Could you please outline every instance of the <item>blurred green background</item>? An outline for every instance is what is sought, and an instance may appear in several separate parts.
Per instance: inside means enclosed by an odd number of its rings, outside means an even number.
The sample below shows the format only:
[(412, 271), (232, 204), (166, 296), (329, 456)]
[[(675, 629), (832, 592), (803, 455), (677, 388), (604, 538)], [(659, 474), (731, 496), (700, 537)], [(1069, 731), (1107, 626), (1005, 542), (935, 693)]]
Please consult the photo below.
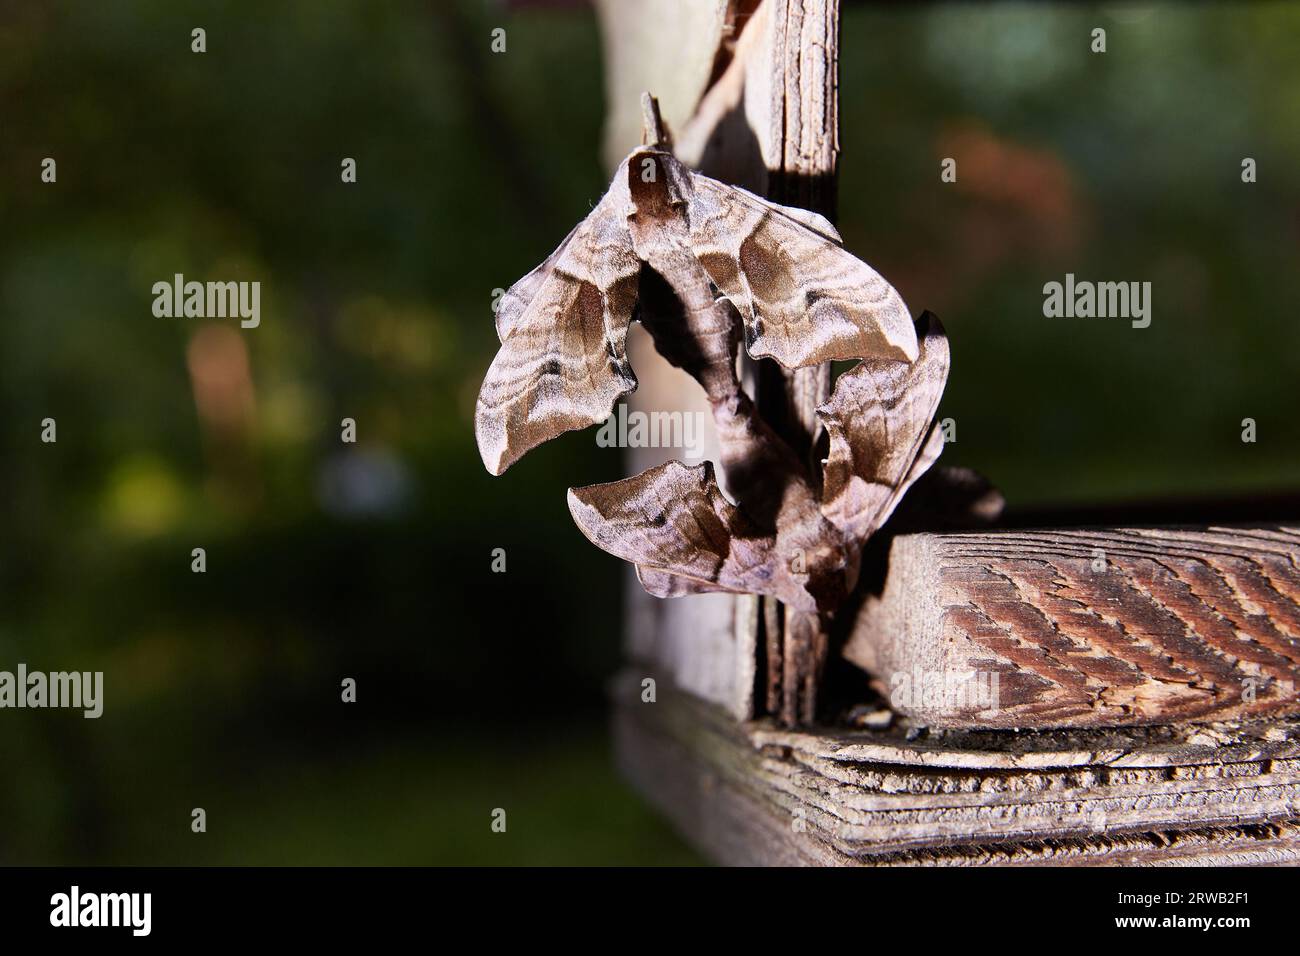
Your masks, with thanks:
[[(571, 526), (563, 489), (622, 475), (618, 455), (578, 432), (540, 449), (498, 480), (485, 474), (472, 440), (472, 402), (496, 347), (490, 297), (542, 260), (603, 191), (600, 39), (592, 11), (402, 2), (0, 3), (0, 669), (105, 670), (105, 716), (91, 721), (72, 711), (0, 711), (0, 863), (682, 863), (696, 860), (611, 768), (603, 684), (619, 665), (621, 568)], [(1300, 488), (1296, 399), (1300, 368), (1300, 7), (1278, 5), (845, 5), (841, 60), (841, 228), (847, 245), (948, 326), (955, 366), (940, 414), (958, 423), (944, 460), (981, 469), (1016, 506)], [(152, 316), (152, 284), (180, 272), (191, 278), (261, 281), (262, 327)], [(1069, 272), (1093, 280), (1153, 282), (1153, 323), (1042, 318), (1042, 285)], [(490, 54), (489, 30), (507, 27), (508, 53)], [(1089, 53), (1091, 27), (1108, 29), (1108, 53)], [(939, 182), (944, 156), (958, 157), (958, 183)], [(206, 808), (208, 833), (190, 833), (190, 808)], [(341, 418), (357, 420), (358, 444), (339, 442)], [(508, 809), (507, 834), (489, 832), (492, 808)], [(58, 159), (57, 184), (39, 182), (43, 157)], [(357, 159), (358, 183), (340, 183), (341, 158)], [(190, 573), (191, 548), (207, 549), (208, 573)], [(358, 703), (339, 702), (342, 678), (358, 680)], [(192, 27), (207, 29), (208, 53), (190, 53)], [(1242, 418), (1257, 419), (1259, 442), (1240, 442)], [(1240, 182), (1244, 156), (1258, 160), (1259, 182)], [(57, 419), (58, 443), (40, 443), (43, 418)], [(507, 574), (488, 570), (496, 547), (507, 549)]]

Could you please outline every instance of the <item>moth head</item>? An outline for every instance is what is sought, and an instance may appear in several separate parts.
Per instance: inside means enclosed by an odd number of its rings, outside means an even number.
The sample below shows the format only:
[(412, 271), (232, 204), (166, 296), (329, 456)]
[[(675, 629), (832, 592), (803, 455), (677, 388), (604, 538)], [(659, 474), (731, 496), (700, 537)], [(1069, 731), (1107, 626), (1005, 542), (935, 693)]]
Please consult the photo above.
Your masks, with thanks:
[(626, 160), (626, 178), (631, 205), (628, 218), (640, 221), (661, 220), (683, 215), (690, 196), (691, 188), (689, 174), (671, 153), (652, 147), (642, 147), (632, 152)]

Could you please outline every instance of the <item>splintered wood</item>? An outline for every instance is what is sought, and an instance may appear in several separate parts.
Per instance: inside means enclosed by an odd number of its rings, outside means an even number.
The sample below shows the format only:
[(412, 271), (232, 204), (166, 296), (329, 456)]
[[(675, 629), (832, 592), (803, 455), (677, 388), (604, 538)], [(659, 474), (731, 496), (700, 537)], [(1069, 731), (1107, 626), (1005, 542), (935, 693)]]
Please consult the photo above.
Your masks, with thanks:
[(999, 728), (1127, 725), (1253, 717), (1300, 712), (1300, 527), (1258, 525), (1250, 527), (1187, 529), (1146, 528), (1014, 531), (904, 535), (893, 541), (883, 593), (867, 599), (844, 655), (868, 671), (875, 686), (897, 711), (932, 726)]
[(782, 730), (767, 722), (740, 725), (716, 708), (659, 684), (657, 703), (640, 701), (640, 674), (629, 669), (616, 686), (616, 741), (621, 770), (699, 847), (717, 862), (740, 865), (1183, 865), (1187, 864), (1268, 865), (1300, 863), (1300, 720), (1166, 727), (1041, 732), (965, 731), (918, 733), (916, 729), (806, 733)]

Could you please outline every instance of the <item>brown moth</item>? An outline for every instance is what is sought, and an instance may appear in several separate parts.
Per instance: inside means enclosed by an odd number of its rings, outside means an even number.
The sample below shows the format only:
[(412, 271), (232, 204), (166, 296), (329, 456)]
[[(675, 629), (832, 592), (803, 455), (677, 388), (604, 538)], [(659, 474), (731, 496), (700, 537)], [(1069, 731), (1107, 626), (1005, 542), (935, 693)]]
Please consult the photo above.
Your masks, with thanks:
[[(701, 382), (717, 426), (731, 500), (724, 496), (708, 463), (692, 468), (674, 461), (623, 481), (569, 490), (569, 505), (577, 526), (598, 546), (635, 564), (645, 589), (662, 597), (713, 590), (769, 594), (803, 610), (832, 611), (856, 582), (861, 542), (884, 522), (905, 490), (937, 457), (943, 441), (931, 427), (948, 368), (948, 348), (938, 321), (926, 313), (915, 325), (897, 292), (871, 268), (844, 250), (831, 223), (814, 213), (781, 206), (693, 171), (657, 145), (637, 148), (621, 163), (605, 196), (544, 263), (507, 290), (498, 307), (497, 329), (502, 345), (480, 389), (475, 434), (487, 470), (499, 475), (527, 451), (567, 431), (600, 423), (637, 383), (624, 351), (630, 321), (641, 320), (662, 355)], [(830, 439), (823, 480), (816, 483), (799, 457), (762, 419), (737, 377), (741, 339), (748, 354), (795, 368), (841, 359), (865, 360), (844, 375), (817, 414)]]
[(604, 421), (617, 399), (637, 387), (625, 353), (626, 334), (638, 299), (639, 276), (647, 266), (669, 283), (687, 311), (712, 309), (716, 290), (738, 310), (744, 324), (745, 348), (755, 358), (770, 356), (788, 368), (867, 356), (915, 360), (916, 346), (910, 315), (896, 291), (875, 271), (838, 246), (839, 237), (823, 216), (775, 204), (687, 169), (671, 154), (653, 146), (634, 150), (617, 169), (610, 190), (549, 258), (508, 290), (499, 303), (496, 325), (502, 346), (483, 383), (476, 409), (476, 431), (483, 460), (490, 473), (500, 474), (527, 451), (563, 433)]

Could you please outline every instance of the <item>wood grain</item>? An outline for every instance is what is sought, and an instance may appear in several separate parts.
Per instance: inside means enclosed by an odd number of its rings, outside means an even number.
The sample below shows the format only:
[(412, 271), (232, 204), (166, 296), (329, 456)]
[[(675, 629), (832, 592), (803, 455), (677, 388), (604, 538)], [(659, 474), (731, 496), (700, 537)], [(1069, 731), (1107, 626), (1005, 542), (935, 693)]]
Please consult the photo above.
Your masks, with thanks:
[(1300, 720), (1226, 723), (1211, 728), (1169, 727), (1032, 732), (954, 731), (922, 734), (903, 726), (883, 731), (798, 732), (781, 729), (770, 721), (737, 724), (729, 715), (661, 682), (655, 704), (640, 701), (640, 671), (631, 667), (614, 685), (616, 747), (622, 771), (698, 848), (719, 863), (744, 865), (1294, 865), (1300, 862)]
[[(843, 653), (864, 669), (895, 710), (932, 727), (1027, 727), (1114, 726), (1256, 717), (1300, 712), (1300, 525), (1258, 524), (1231, 527), (1040, 530), (904, 535), (893, 540), (883, 594), (867, 598)], [(930, 701), (916, 691), (921, 679), (973, 673), (997, 677), (997, 700), (936, 692)]]
[[(767, 195), (786, 205), (795, 205), (820, 213), (833, 222), (837, 217), (839, 0), (792, 2), (770, 0), (769, 62), (773, 115), (781, 120), (768, 125), (768, 154), (781, 160), (768, 165)], [(780, 718), (787, 727), (811, 723), (816, 719), (819, 687), (829, 651), (829, 638), (824, 620), (791, 607), (784, 608), (780, 657), (768, 661), (769, 668), (780, 671), (782, 684)], [(785, 371), (769, 369), (769, 379), (784, 378), (783, 387), (775, 398), (786, 405), (787, 436), (794, 446), (815, 460), (819, 430), (816, 410), (830, 395), (830, 368), (826, 366)], [(775, 404), (763, 396), (760, 376), (759, 406)]]

